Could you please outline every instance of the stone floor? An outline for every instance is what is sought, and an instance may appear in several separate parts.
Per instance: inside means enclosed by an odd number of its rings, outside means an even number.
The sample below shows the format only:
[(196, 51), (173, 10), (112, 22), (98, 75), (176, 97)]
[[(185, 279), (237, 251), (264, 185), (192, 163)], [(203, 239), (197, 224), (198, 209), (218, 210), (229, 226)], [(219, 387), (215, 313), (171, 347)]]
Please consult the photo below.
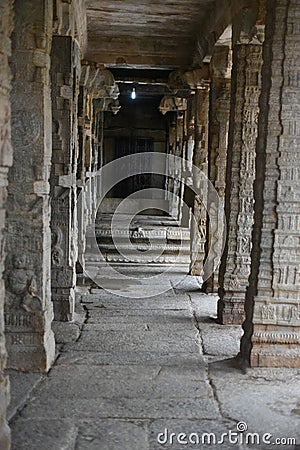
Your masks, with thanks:
[[(217, 296), (200, 294), (197, 279), (189, 276), (176, 285), (182, 275), (175, 272), (167, 276), (165, 283), (169, 290), (155, 297), (150, 297), (149, 277), (145, 281), (145, 298), (121, 297), (105, 291), (83, 287), (77, 293), (87, 315), (81, 334), (76, 342), (68, 343), (61, 347), (56, 363), (48, 375), (10, 373), (12, 397), (9, 414), (14, 450), (153, 450), (167, 448), (176, 450), (216, 448), (257, 449), (300, 449), (300, 371), (295, 369), (252, 369), (245, 375), (237, 368), (233, 358), (238, 352), (241, 327), (217, 325), (215, 318)], [(286, 438), (295, 438), (299, 446), (286, 444)], [(142, 284), (144, 279), (133, 269)], [(277, 438), (282, 440), (274, 445)]]

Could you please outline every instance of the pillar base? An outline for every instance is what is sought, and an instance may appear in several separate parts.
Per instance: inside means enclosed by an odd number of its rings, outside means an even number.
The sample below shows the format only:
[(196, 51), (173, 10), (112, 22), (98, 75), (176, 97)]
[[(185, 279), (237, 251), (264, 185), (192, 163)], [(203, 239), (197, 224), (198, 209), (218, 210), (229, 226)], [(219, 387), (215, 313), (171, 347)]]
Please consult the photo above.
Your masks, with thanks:
[(218, 293), (219, 286), (218, 279), (218, 278), (213, 275), (207, 279), (203, 284), (201, 288), (201, 291), (207, 294), (214, 293)]
[(220, 315), (218, 315), (218, 319), (219, 323), (226, 325), (242, 325), (245, 319), (245, 314), (244, 309), (235, 309), (237, 308), (227, 309), (226, 307)]
[(11, 437), (10, 430), (7, 424), (5, 419), (2, 418), (0, 421), (0, 446), (1, 450), (9, 450), (11, 447)]
[(276, 344), (276, 349), (274, 345), (273, 347), (268, 346), (266, 347), (262, 345), (254, 345), (252, 349), (250, 363), (252, 367), (274, 367), (283, 368), (281, 367), (290, 368), (300, 368), (300, 353), (299, 346), (280, 345)]
[(74, 287), (70, 288), (52, 288), (52, 298), (54, 313), (54, 320), (63, 322), (67, 322), (72, 321), (74, 317), (75, 297), (75, 288)]
[(218, 322), (225, 325), (242, 325), (245, 319), (245, 308), (244, 310), (245, 295), (244, 293), (228, 292), (224, 295), (224, 290), (219, 288), (219, 294), (220, 298), (218, 302)]
[[(47, 373), (55, 359), (55, 344), (54, 335), (51, 329), (45, 331), (45, 320), (44, 316), (36, 316), (32, 314), (22, 313), (13, 313), (5, 313), (6, 331), (6, 344), (8, 356), (7, 364), (7, 368), (27, 372), (38, 372)], [(40, 329), (40, 331), (35, 330)]]

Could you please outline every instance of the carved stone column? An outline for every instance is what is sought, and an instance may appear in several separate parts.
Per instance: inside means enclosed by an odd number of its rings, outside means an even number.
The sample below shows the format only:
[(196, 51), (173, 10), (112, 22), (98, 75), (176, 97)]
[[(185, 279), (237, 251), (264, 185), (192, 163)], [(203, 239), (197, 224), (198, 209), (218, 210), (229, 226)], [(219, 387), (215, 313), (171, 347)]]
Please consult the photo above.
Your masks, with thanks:
[(242, 17), (233, 27), (234, 44), (233, 49), (232, 92), (231, 119), (227, 163), (225, 209), (227, 222), (227, 241), (221, 264), (219, 280), (220, 285), (219, 292), (220, 298), (218, 306), (218, 320), (224, 324), (242, 324), (244, 317), (244, 302), (250, 269), (251, 236), (253, 223), (254, 204), (253, 195), (253, 183), (255, 175), (255, 155), (258, 126), (259, 100), (261, 89), (262, 44), (258, 38), (249, 34), (253, 29), (246, 33), (242, 25), (249, 25), (247, 18), (247, 12), (252, 17), (251, 10), (242, 12)]
[(76, 177), (78, 152), (77, 121), (77, 111), (79, 84), (80, 58), (79, 48), (71, 36), (54, 36), (52, 41), (51, 64), (52, 98), (52, 116), (53, 124), (52, 135), (53, 141), (52, 162), (50, 182), (51, 190), (51, 222), (52, 244), (51, 278), (52, 298), (54, 309), (54, 320), (59, 321), (72, 321), (75, 307), (76, 264), (77, 258), (77, 210)]
[(184, 128), (185, 116), (187, 108), (187, 99), (166, 94), (161, 101), (159, 109), (162, 114), (171, 113), (169, 123), (169, 167), (166, 168), (166, 174), (168, 177), (168, 185), (167, 198), (169, 201), (169, 210), (171, 215), (176, 219), (180, 219), (181, 213), (182, 191), (182, 187), (181, 183), (183, 174), (182, 173), (184, 168), (180, 165), (179, 167), (177, 161), (172, 159), (172, 155), (181, 158), (183, 157), (184, 143), (184, 136), (185, 132)]
[[(196, 89), (195, 96), (195, 146), (194, 151), (193, 164), (197, 167), (207, 176), (208, 172), (208, 139), (209, 117), (209, 91), (210, 93), (209, 83), (206, 83)], [(193, 275), (199, 276), (203, 275), (203, 265), (205, 257), (206, 228), (207, 220), (207, 212), (201, 201), (202, 195), (205, 199), (207, 195), (205, 186), (200, 186), (197, 176), (193, 183), (201, 189), (201, 197), (195, 196), (195, 198), (192, 212), (193, 214), (193, 219), (191, 225), (191, 257), (190, 274)]]
[[(231, 48), (227, 46), (217, 46), (212, 57), (211, 64), (211, 86), (210, 109), (209, 142), (208, 176), (216, 190), (220, 198), (220, 206), (225, 204), (226, 170), (226, 165), (228, 141), (228, 135), (230, 116), (230, 102), (231, 80), (232, 56)], [(218, 281), (218, 274), (219, 268), (212, 275), (204, 274), (205, 281), (202, 286), (202, 290), (207, 293), (217, 292), (219, 286)], [(207, 246), (210, 247), (211, 237), (208, 223), (207, 232)]]
[(105, 111), (111, 111), (116, 114), (120, 108), (117, 99), (119, 95), (119, 89), (111, 72), (100, 65), (96, 65), (85, 61), (82, 67), (80, 83), (79, 108), (79, 153), (77, 173), (77, 186), (81, 194), (81, 202), (78, 206), (79, 215), (78, 216), (78, 260), (84, 271), (85, 265), (85, 259), (86, 243), (89, 238), (86, 235), (87, 226), (95, 219), (97, 211), (97, 196), (101, 186), (97, 186), (98, 176), (91, 183), (86, 181), (90, 178), (93, 178), (93, 174), (97, 172), (101, 158), (100, 154), (102, 147), (102, 137), (103, 130), (99, 128), (99, 118), (103, 124), (103, 116), (101, 120), (101, 114)]
[(267, 1), (266, 38), (264, 48), (263, 80), (257, 151), (255, 190), (255, 221), (254, 225), (250, 283), (246, 298), (246, 318), (241, 348), (242, 358), (253, 366), (271, 366), (300, 367), (300, 221), (300, 191), (299, 187), (300, 163), (300, 82), (299, 70), (300, 48), (300, 21), (298, 0)]
[(4, 311), (5, 289), (2, 277), (4, 266), (4, 235), (3, 231), (5, 224), (5, 216), (7, 189), (7, 179), (8, 169), (12, 164), (12, 156), (13, 152), (11, 144), (10, 103), (11, 77), (8, 63), (8, 59), (11, 50), (10, 46), (11, 42), (10, 38), (13, 26), (12, 1), (0, 0), (0, 20), (1, 24), (0, 29), (0, 94), (1, 98), (0, 107), (0, 164), (1, 172), (0, 195), (0, 250), (0, 347), (0, 445), (0, 449), (7, 450), (10, 448), (10, 431), (6, 421), (6, 411), (9, 400), (9, 383), (7, 378), (4, 374), (7, 354), (5, 349), (4, 326)]
[(52, 129), (50, 79), (50, 55), (52, 31), (52, 1), (16, 0), (14, 4), (15, 20), (12, 38), (12, 50), (11, 65), (13, 78), (11, 98), (12, 112), (12, 140), (14, 151), (13, 166), (9, 173), (7, 212), (7, 220), (6, 247), (7, 255), (5, 275), (6, 287), (5, 309), (6, 333), (8, 356), (8, 367), (26, 371), (47, 371), (53, 362), (55, 354), (55, 346), (51, 323), (53, 316), (53, 306), (51, 300), (51, 249), (49, 181), (52, 145)]

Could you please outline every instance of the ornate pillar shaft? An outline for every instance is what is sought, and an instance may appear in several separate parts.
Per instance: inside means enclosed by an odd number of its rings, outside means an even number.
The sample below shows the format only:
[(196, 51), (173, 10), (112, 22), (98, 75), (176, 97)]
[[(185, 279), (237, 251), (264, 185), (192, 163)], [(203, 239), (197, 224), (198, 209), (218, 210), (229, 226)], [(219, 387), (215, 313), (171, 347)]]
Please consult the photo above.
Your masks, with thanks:
[(169, 210), (171, 215), (175, 218), (180, 220), (181, 214), (183, 191), (183, 187), (181, 183), (182, 179), (182, 173), (183, 167), (179, 166), (178, 165), (177, 161), (172, 159), (172, 155), (182, 158), (184, 149), (185, 124), (187, 105), (187, 99), (166, 94), (161, 101), (159, 109), (162, 114), (170, 113), (173, 115), (169, 117), (169, 133), (168, 152), (170, 156), (169, 161), (169, 167), (166, 168), (167, 184), (167, 198), (169, 201)]
[(8, 169), (12, 164), (12, 160), (13, 152), (11, 144), (11, 125), (10, 120), (11, 116), (10, 105), (11, 76), (8, 63), (8, 59), (11, 53), (11, 36), (13, 20), (12, 8), (13, 2), (5, 0), (0, 0), (0, 20), (1, 24), (0, 31), (0, 93), (1, 97), (0, 108), (0, 166), (1, 172), (0, 195), (0, 274), (0, 400), (0, 449), (7, 450), (10, 448), (10, 432), (6, 420), (6, 411), (9, 400), (9, 384), (8, 379), (4, 374), (6, 363), (7, 354), (5, 348), (4, 325), (4, 311), (5, 289), (2, 277), (5, 257), (4, 250), (4, 234), (7, 188), (7, 179)]
[[(208, 139), (209, 117), (209, 84), (207, 83), (200, 88), (196, 89), (195, 98), (195, 142), (193, 164), (203, 172), (207, 177), (208, 171)], [(190, 274), (199, 276), (203, 275), (203, 265), (205, 257), (206, 228), (207, 220), (207, 212), (201, 201), (201, 197), (196, 196), (194, 202), (192, 213), (193, 213), (193, 219), (191, 225), (191, 257)], [(206, 198), (207, 194), (205, 187), (202, 185), (201, 195)], [(199, 180), (195, 178), (194, 182), (196, 186), (201, 188), (199, 185)]]
[(244, 302), (250, 269), (251, 236), (253, 223), (254, 206), (253, 193), (253, 185), (255, 174), (256, 143), (258, 127), (259, 99), (261, 88), (262, 44), (255, 36), (251, 41), (249, 35), (244, 35), (239, 22), (233, 28), (234, 33), (239, 26), (240, 31), (236, 37), (238, 40), (233, 49), (232, 94), (231, 119), (227, 162), (225, 207), (227, 223), (227, 241), (220, 268), (218, 318), (221, 323), (228, 324), (241, 324), (244, 319)]
[[(211, 87), (210, 106), (209, 143), (208, 176), (216, 190), (220, 198), (220, 206), (224, 208), (225, 198), (226, 176), (226, 165), (228, 141), (228, 135), (230, 116), (230, 101), (231, 79), (231, 48), (227, 46), (217, 46), (211, 61)], [(218, 269), (209, 276), (209, 274), (204, 274), (205, 281), (202, 286), (202, 290), (207, 293), (217, 292), (219, 286), (218, 281)], [(210, 228), (208, 223), (207, 232), (207, 246), (209, 249), (212, 237)]]
[(52, 118), (53, 122), (52, 137), (53, 141), (52, 162), (50, 181), (51, 191), (51, 222), (52, 244), (51, 278), (52, 298), (54, 309), (54, 320), (59, 321), (69, 321), (73, 319), (75, 304), (76, 268), (77, 254), (77, 210), (76, 179), (78, 150), (77, 123), (77, 112), (80, 63), (80, 53), (77, 45), (71, 36), (54, 36), (52, 41), (51, 64), (52, 99)]
[(300, 33), (299, 0), (267, 1), (266, 38), (264, 48), (263, 82), (257, 151), (255, 190), (255, 216), (250, 283), (246, 298), (246, 320), (243, 326), (244, 330), (241, 347), (242, 359), (254, 366), (275, 366), (300, 367), (300, 273), (300, 195), (299, 186), (300, 164), (300, 83), (299, 79)]
[(6, 334), (9, 367), (26, 371), (47, 371), (54, 359), (55, 351), (54, 337), (50, 327), (53, 316), (53, 308), (51, 300), (51, 248), (49, 182), (52, 146), (52, 129), (50, 79), (50, 55), (52, 31), (52, 1), (15, 0), (15, 18), (14, 31), (12, 38), (12, 50), (11, 65), (13, 78), (11, 98), (12, 112), (12, 140), (14, 151), (13, 166), (9, 172), (6, 245), (7, 256), (5, 276), (6, 286), (5, 308)]
[[(79, 152), (77, 172), (77, 185), (82, 194), (80, 202), (78, 205), (78, 260), (84, 271), (86, 262), (85, 254), (86, 250), (93, 251), (93, 245), (91, 248), (89, 241), (94, 242), (93, 237), (87, 236), (87, 227), (95, 220), (97, 211), (97, 196), (101, 189), (98, 183), (98, 177), (94, 178), (93, 176), (97, 171), (99, 166), (99, 162), (102, 162), (103, 128), (103, 111), (111, 111), (115, 114), (119, 111), (120, 107), (117, 99), (119, 95), (119, 89), (111, 72), (100, 65), (96, 65), (85, 61), (82, 67), (80, 83), (79, 108)], [(91, 182), (87, 181), (91, 178)]]

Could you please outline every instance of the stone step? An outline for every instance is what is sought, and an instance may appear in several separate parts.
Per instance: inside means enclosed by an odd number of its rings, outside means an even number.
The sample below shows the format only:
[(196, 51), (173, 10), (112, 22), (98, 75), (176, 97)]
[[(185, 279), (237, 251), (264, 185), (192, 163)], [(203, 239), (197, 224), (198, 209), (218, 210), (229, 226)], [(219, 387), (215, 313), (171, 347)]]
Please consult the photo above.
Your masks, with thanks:
[(112, 226), (112, 214), (101, 214), (96, 222), (95, 231), (98, 246), (100, 253), (88, 254), (88, 263), (99, 263), (104, 262), (154, 264), (170, 264), (183, 265), (188, 264), (190, 256), (190, 232), (188, 228), (182, 228), (177, 226), (175, 221), (171, 218), (163, 218), (156, 216), (137, 216), (131, 221), (129, 215), (120, 215)]

